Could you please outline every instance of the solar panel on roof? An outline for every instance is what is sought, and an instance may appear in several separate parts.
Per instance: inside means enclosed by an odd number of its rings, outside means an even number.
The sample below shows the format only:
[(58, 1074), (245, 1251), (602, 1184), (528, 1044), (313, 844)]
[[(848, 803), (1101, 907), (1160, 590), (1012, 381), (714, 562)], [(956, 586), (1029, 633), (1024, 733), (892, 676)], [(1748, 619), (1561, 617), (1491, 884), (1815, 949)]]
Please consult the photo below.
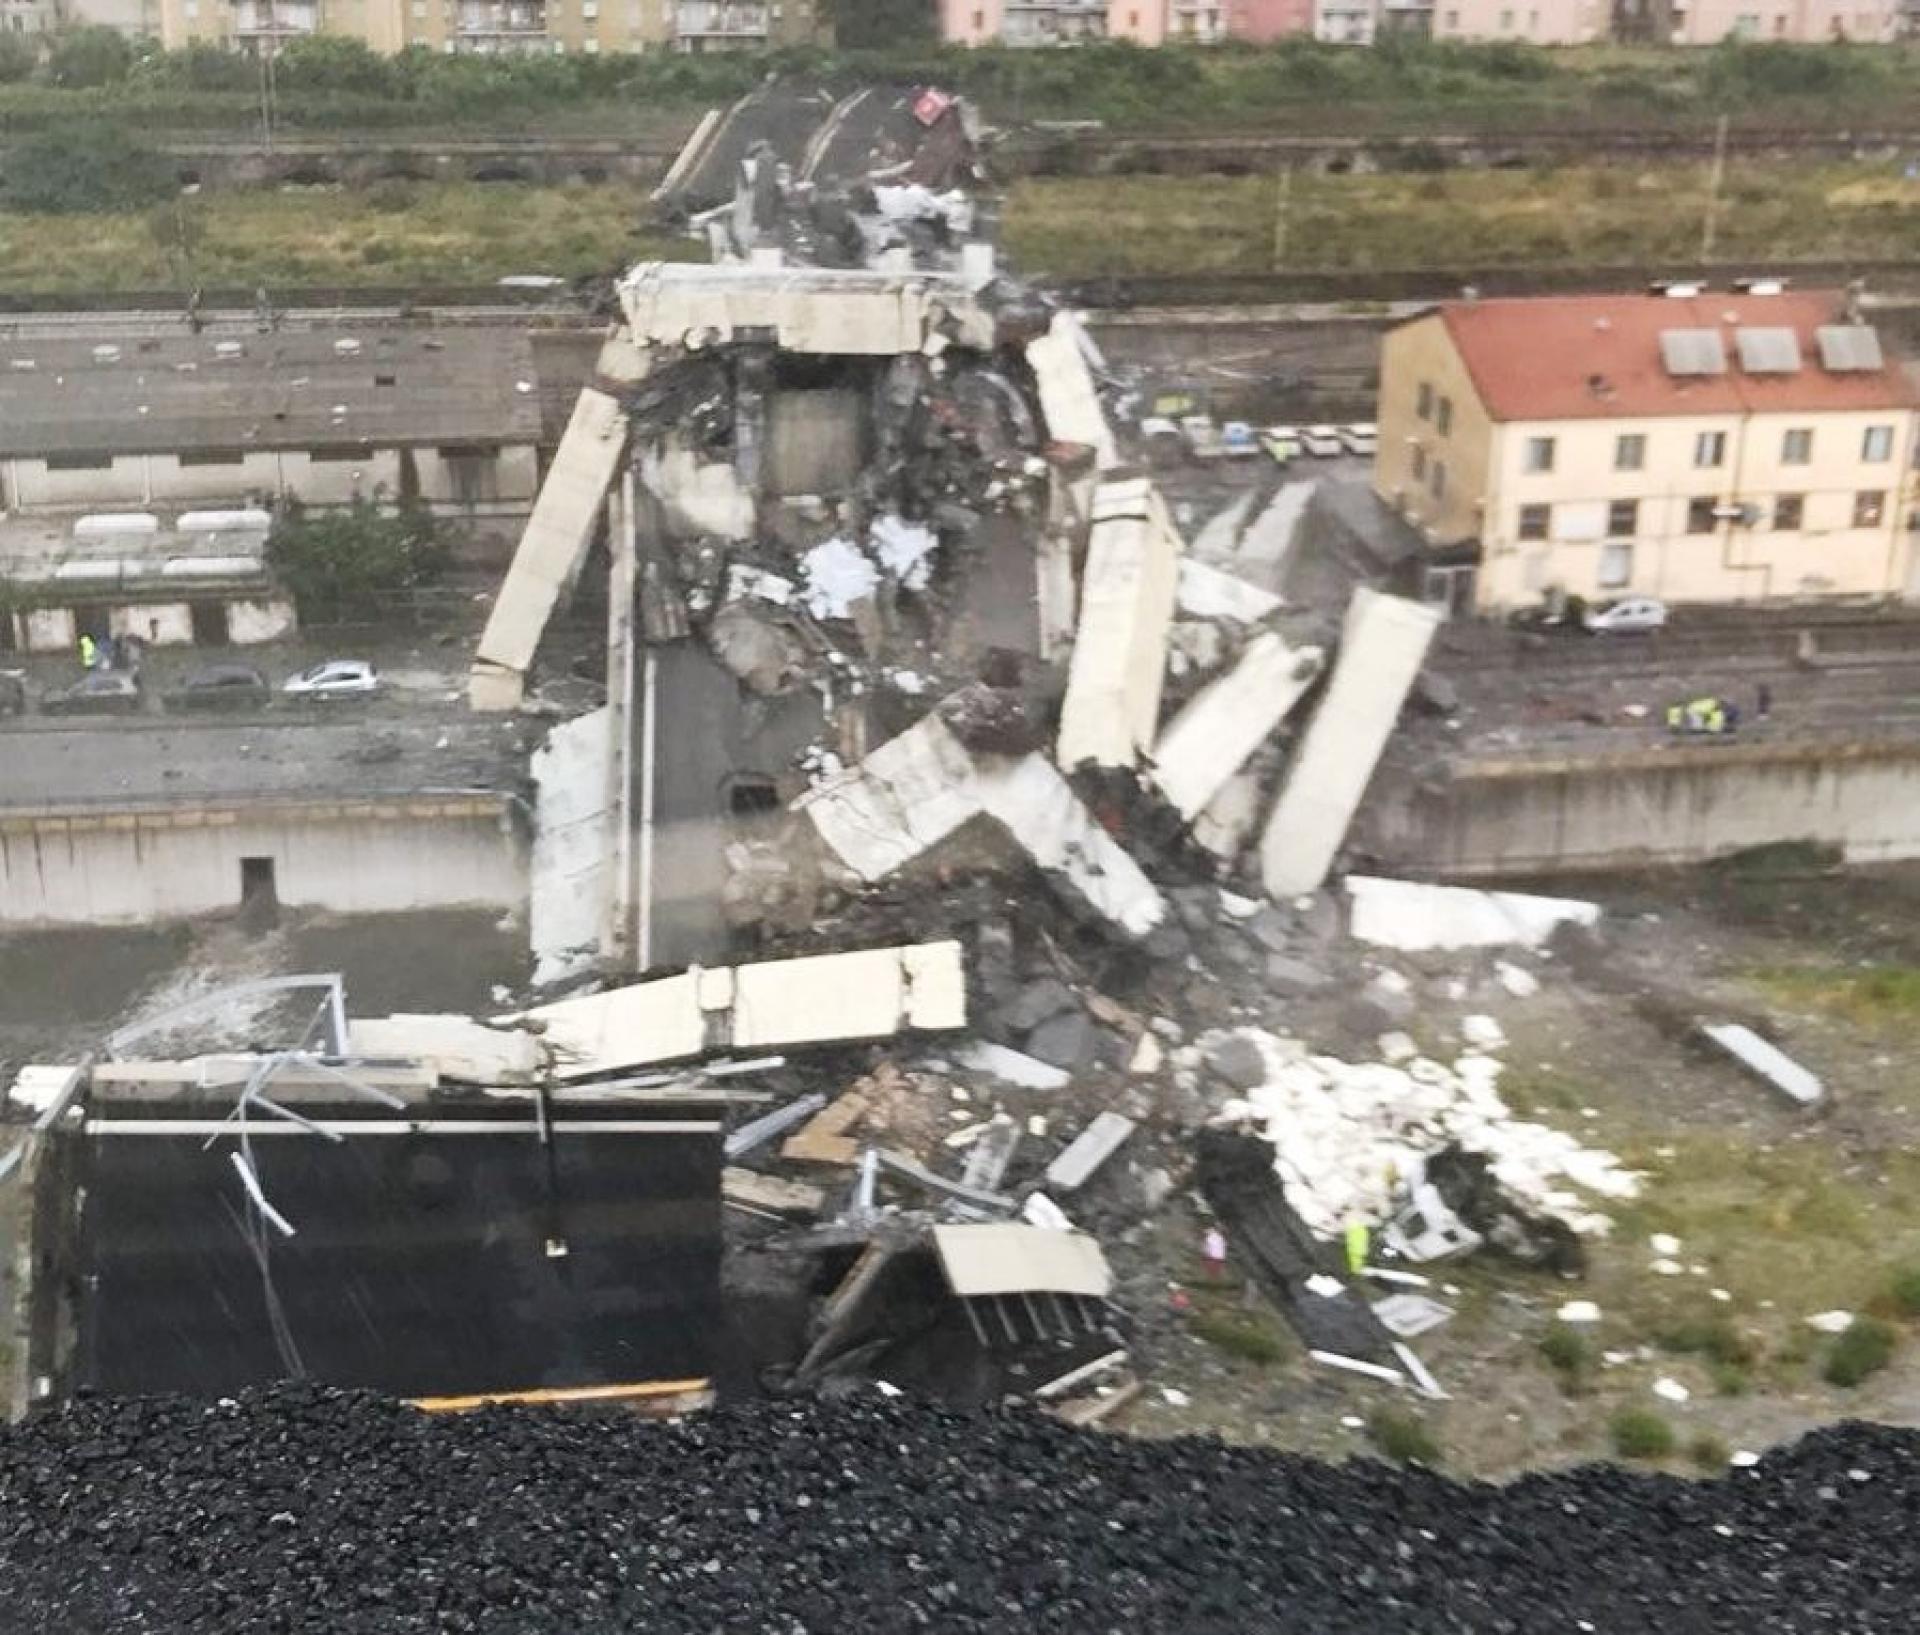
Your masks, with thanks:
[(1662, 329), (1659, 338), (1663, 362), (1668, 373), (1677, 376), (1703, 376), (1724, 374), (1726, 367), (1726, 357), (1720, 334), (1715, 329)]
[(1877, 332), (1869, 326), (1856, 324), (1822, 326), (1816, 332), (1824, 368), (1834, 372), (1873, 372), (1883, 368), (1883, 355)]
[(1798, 339), (1793, 329), (1774, 327), (1740, 327), (1735, 332), (1736, 345), (1742, 369), (1751, 374), (1790, 374), (1798, 371), (1802, 361)]

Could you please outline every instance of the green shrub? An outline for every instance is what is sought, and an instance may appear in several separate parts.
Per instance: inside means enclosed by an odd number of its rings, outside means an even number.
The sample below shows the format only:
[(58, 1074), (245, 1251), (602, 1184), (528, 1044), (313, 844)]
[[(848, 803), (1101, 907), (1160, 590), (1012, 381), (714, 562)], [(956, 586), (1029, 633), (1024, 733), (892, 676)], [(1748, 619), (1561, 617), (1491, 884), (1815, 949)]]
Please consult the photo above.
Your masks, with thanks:
[(1746, 1395), (1750, 1389), (1751, 1382), (1746, 1368), (1738, 1364), (1724, 1361), (1713, 1361), (1708, 1368), (1716, 1390), (1722, 1396), (1736, 1397)]
[(1652, 1410), (1641, 1408), (1623, 1408), (1612, 1417), (1609, 1427), (1613, 1447), (1621, 1457), (1637, 1459), (1656, 1459), (1665, 1457), (1673, 1451), (1675, 1438), (1671, 1427), (1664, 1418)]
[(414, 504), (388, 510), (362, 497), (349, 506), (316, 512), (293, 507), (276, 520), (266, 546), (269, 565), (293, 596), (302, 620), (319, 623), (379, 618), (395, 593), (429, 583), (444, 569), (447, 553), (426, 510)]
[(1271, 1325), (1253, 1317), (1224, 1312), (1201, 1312), (1194, 1313), (1189, 1322), (1190, 1331), (1223, 1352), (1257, 1364), (1268, 1365), (1282, 1360), (1287, 1353), (1287, 1344)]
[(1723, 1439), (1709, 1432), (1702, 1432), (1691, 1440), (1688, 1447), (1688, 1457), (1695, 1466), (1704, 1473), (1711, 1474), (1718, 1473), (1727, 1467), (1730, 1457), (1730, 1451)]
[(0, 83), (17, 83), (27, 79), (38, 65), (38, 52), (36, 47), (25, 35), (9, 34), (0, 35)]
[(1558, 1373), (1563, 1390), (1570, 1394), (1576, 1394), (1585, 1389), (1596, 1366), (1597, 1358), (1593, 1343), (1583, 1331), (1567, 1325), (1555, 1324), (1549, 1328), (1539, 1343), (1539, 1349), (1546, 1362)]
[(1893, 1308), (1903, 1315), (1911, 1317), (1920, 1317), (1920, 1266), (1908, 1266), (1895, 1272), (1890, 1279), (1888, 1289), (1888, 1299)]
[(144, 207), (178, 191), (177, 179), (167, 161), (149, 146), (137, 143), (123, 129), (107, 123), (89, 122), (68, 127), (56, 127), (22, 140), (6, 153), (0, 172), (0, 208), (20, 212), (62, 214), (117, 211)]
[(119, 84), (127, 79), (134, 62), (133, 48), (127, 38), (111, 27), (89, 26), (74, 29), (56, 36), (48, 58), (47, 75), (52, 84), (67, 88), (89, 88)]
[(1891, 1325), (1877, 1318), (1859, 1317), (1836, 1340), (1825, 1363), (1824, 1376), (1829, 1383), (1846, 1388), (1858, 1386), (1867, 1378), (1887, 1366), (1897, 1348), (1899, 1335)]
[(1742, 1367), (1752, 1362), (1754, 1354), (1753, 1343), (1723, 1314), (1707, 1314), (1682, 1319), (1655, 1331), (1655, 1343), (1671, 1353), (1703, 1355), (1716, 1363)]
[(1380, 1408), (1368, 1416), (1366, 1430), (1370, 1441), (1386, 1457), (1397, 1462), (1436, 1466), (1441, 1462), (1442, 1453), (1438, 1442), (1422, 1419), (1414, 1414), (1397, 1408)]

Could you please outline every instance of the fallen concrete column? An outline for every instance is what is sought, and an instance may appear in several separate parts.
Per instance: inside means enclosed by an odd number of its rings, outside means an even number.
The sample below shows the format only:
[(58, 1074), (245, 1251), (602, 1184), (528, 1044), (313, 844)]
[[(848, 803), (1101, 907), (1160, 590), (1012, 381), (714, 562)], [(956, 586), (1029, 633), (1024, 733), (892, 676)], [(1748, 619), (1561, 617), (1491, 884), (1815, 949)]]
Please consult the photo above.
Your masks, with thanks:
[(1277, 635), (1265, 632), (1249, 644), (1232, 670), (1205, 686), (1168, 725), (1155, 748), (1152, 780), (1186, 821), (1195, 820), (1252, 754), (1296, 706), (1321, 672), (1324, 656), (1319, 647), (1291, 648)]
[[(617, 399), (595, 385), (581, 392), (480, 639), (469, 681), (469, 702), (478, 711), (517, 709), (524, 696), (525, 677), (558, 597), (578, 572), (593, 537), (602, 501), (615, 477), (626, 443), (626, 418)], [(623, 336), (615, 336), (602, 348), (596, 374), (609, 382), (636, 379), (645, 373), (645, 360)]]
[(1817, 1076), (1751, 1029), (1739, 1023), (1701, 1024), (1702, 1034), (1734, 1058), (1750, 1073), (1802, 1106), (1818, 1105), (1824, 1098), (1824, 1085)]
[(1087, 558), (1080, 589), (1080, 612), (1063, 703), (1055, 760), (1066, 771), (1087, 764), (1131, 768), (1152, 745), (1157, 729), (1182, 544), (1160, 493), (1145, 479), (1100, 484), (1094, 495)]
[(1288, 897), (1317, 888), (1326, 878), (1430, 645), (1441, 614), (1425, 605), (1362, 587), (1356, 590), (1347, 610), (1337, 663), (1329, 687), (1314, 715), (1263, 836), (1261, 854), (1263, 882), (1270, 896)]
[(590, 971), (599, 958), (610, 884), (613, 832), (610, 797), (614, 759), (610, 710), (604, 707), (555, 726), (530, 762), (535, 792), (529, 892), (529, 945), (535, 961), (534, 983), (542, 986)]
[(1079, 444), (1094, 449), (1097, 469), (1109, 470), (1119, 463), (1115, 439), (1101, 407), (1087, 358), (1088, 341), (1077, 313), (1056, 312), (1046, 333), (1027, 344), (1026, 357), (1034, 375), (1049, 435), (1055, 441)]
[(1063, 892), (1131, 936), (1143, 936), (1165, 917), (1165, 901), (1131, 858), (1094, 819), (1061, 774), (1041, 756), (972, 756), (937, 714), (928, 716), (851, 768), (798, 798), (793, 807), (806, 813), (831, 851), (865, 881), (881, 880), (977, 816), (991, 816)]

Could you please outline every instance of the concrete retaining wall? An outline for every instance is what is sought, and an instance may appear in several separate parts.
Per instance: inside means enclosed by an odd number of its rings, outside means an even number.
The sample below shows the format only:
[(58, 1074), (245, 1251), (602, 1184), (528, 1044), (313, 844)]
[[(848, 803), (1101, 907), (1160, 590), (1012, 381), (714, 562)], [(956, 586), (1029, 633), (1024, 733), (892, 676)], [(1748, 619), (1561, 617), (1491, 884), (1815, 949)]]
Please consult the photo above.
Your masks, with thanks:
[(525, 850), (508, 808), (499, 797), (462, 797), (384, 802), (277, 804), (269, 807), (0, 815), (0, 926), (139, 923), (235, 910), (241, 903), (242, 859), (271, 859), (274, 891), (282, 905), (344, 913), (370, 913), (453, 907), (523, 908), (526, 896)]
[(1356, 843), (1387, 868), (1468, 877), (1598, 870), (1698, 861), (1760, 845), (1803, 840), (1835, 845), (1854, 863), (1920, 857), (1920, 744), (1888, 744), (1684, 745), (1660, 752), (1578, 760), (1466, 763), (1444, 781), (1376, 788)]

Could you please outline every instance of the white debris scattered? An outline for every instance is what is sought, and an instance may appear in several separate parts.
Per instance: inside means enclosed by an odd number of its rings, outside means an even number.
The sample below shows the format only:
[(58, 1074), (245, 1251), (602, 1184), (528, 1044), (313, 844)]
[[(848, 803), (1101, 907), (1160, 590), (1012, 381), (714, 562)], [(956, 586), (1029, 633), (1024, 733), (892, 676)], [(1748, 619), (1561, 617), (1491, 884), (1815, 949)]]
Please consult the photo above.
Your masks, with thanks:
[(1177, 1388), (1170, 1386), (1161, 1386), (1161, 1393), (1163, 1400), (1167, 1405), (1178, 1408), (1183, 1408), (1189, 1405), (1191, 1399), (1187, 1393)]
[(728, 569), (727, 600), (755, 598), (783, 606), (791, 603), (795, 590), (793, 580), (747, 563), (734, 563)]
[(1555, 1315), (1561, 1323), (1580, 1325), (1598, 1323), (1601, 1318), (1601, 1310), (1595, 1302), (1588, 1300), (1572, 1300), (1562, 1304)]
[(1506, 1043), (1506, 1035), (1497, 1020), (1486, 1014), (1470, 1014), (1461, 1020), (1461, 1035), (1467, 1045), (1477, 1050), (1490, 1051), (1502, 1048)]
[(874, 1384), (877, 1392), (884, 1397), (891, 1399), (900, 1397), (904, 1394), (902, 1389), (885, 1380), (876, 1380)]
[(1817, 1105), (1824, 1098), (1824, 1086), (1820, 1078), (1748, 1027), (1736, 1023), (1702, 1024), (1701, 1033), (1739, 1061), (1751, 1073), (1802, 1106)]
[(1756, 1452), (1749, 1450), (1741, 1449), (1735, 1451), (1730, 1455), (1729, 1464), (1735, 1468), (1750, 1468), (1758, 1464), (1761, 1456)]
[(889, 512), (876, 518), (870, 527), (869, 542), (881, 565), (904, 587), (911, 590), (924, 589), (929, 580), (938, 541), (934, 531), (922, 524), (909, 522)]
[(909, 696), (917, 696), (925, 692), (929, 684), (927, 678), (916, 671), (908, 669), (894, 669), (888, 673), (888, 680), (896, 690)]
[(1221, 910), (1231, 919), (1240, 920), (1250, 919), (1262, 907), (1259, 900), (1222, 889), (1218, 892)]
[(1129, 1063), (1129, 1072), (1140, 1077), (1158, 1073), (1164, 1064), (1165, 1051), (1158, 1038), (1149, 1030), (1141, 1034)]
[(1409, 1293), (1395, 1293), (1376, 1301), (1372, 1308), (1376, 1317), (1393, 1334), (1404, 1339), (1413, 1338), (1445, 1324), (1454, 1314), (1453, 1309), (1424, 1295)]
[[(1351, 1219), (1382, 1225), (1392, 1216), (1429, 1155), (1452, 1144), (1489, 1158), (1492, 1174), (1523, 1209), (1562, 1221), (1578, 1234), (1602, 1235), (1611, 1224), (1587, 1194), (1622, 1199), (1637, 1195), (1640, 1180), (1611, 1153), (1583, 1146), (1565, 1133), (1515, 1117), (1494, 1088), (1502, 1065), (1490, 1056), (1462, 1056), (1451, 1068), (1421, 1057), (1404, 1064), (1356, 1063), (1310, 1053), (1300, 1042), (1255, 1029), (1233, 1030), (1260, 1049), (1266, 1081), (1224, 1107), (1217, 1122), (1250, 1124), (1276, 1147), (1275, 1170), (1310, 1229), (1323, 1237), (1337, 1237)], [(1227, 1036), (1203, 1034), (1200, 1047)]]
[(962, 1065), (1019, 1087), (1040, 1090), (1063, 1089), (1070, 1081), (1069, 1073), (1036, 1058), (990, 1041), (971, 1040), (953, 1052), (954, 1058)]
[(1332, 1298), (1342, 1294), (1344, 1286), (1339, 1279), (1324, 1273), (1314, 1273), (1305, 1280), (1305, 1287), (1314, 1294), (1326, 1298)]
[(1809, 1326), (1824, 1334), (1833, 1335), (1841, 1334), (1851, 1327), (1855, 1319), (1853, 1313), (1842, 1310), (1830, 1310), (1809, 1316), (1806, 1320)]
[(1366, 1421), (1359, 1416), (1349, 1415), (1343, 1415), (1340, 1420), (1342, 1427), (1350, 1429), (1360, 1429), (1364, 1427)]
[(1689, 1401), (1691, 1394), (1687, 1387), (1668, 1377), (1663, 1376), (1655, 1381), (1652, 1387), (1654, 1394), (1669, 1402), (1680, 1404)]
[(1649, 1237), (1649, 1246), (1656, 1255), (1667, 1257), (1678, 1255), (1682, 1246), (1680, 1238), (1670, 1234), (1656, 1233)]
[(1509, 962), (1502, 961), (1495, 964), (1495, 977), (1507, 993), (1516, 998), (1527, 998), (1536, 995), (1540, 988), (1539, 979), (1527, 970)]
[(1650, 1270), (1659, 1275), (1666, 1276), (1680, 1276), (1684, 1268), (1677, 1262), (1663, 1257), (1653, 1261), (1650, 1266)]
[(856, 604), (874, 595), (880, 577), (874, 563), (849, 540), (837, 536), (811, 548), (800, 561), (805, 583), (803, 600), (809, 612), (821, 619), (847, 618)]
[(1211, 566), (1190, 555), (1180, 559), (1176, 606), (1182, 614), (1194, 619), (1225, 619), (1240, 623), (1256, 623), (1281, 608), (1282, 598), (1240, 577)]
[(1540, 946), (1563, 924), (1591, 926), (1601, 917), (1598, 905), (1588, 901), (1434, 885), (1374, 876), (1348, 875), (1344, 885), (1352, 900), (1350, 923), (1352, 935), (1359, 940), (1408, 952), (1508, 945)]
[(1410, 1035), (1400, 1031), (1391, 1031), (1381, 1034), (1376, 1043), (1379, 1054), (1386, 1063), (1397, 1065), (1409, 1061), (1418, 1055), (1418, 1047)]
[(1709, 1290), (1710, 1297), (1717, 1302), (1730, 1302), (1732, 1298), (1730, 1292), (1722, 1288), (1716, 1287)]

